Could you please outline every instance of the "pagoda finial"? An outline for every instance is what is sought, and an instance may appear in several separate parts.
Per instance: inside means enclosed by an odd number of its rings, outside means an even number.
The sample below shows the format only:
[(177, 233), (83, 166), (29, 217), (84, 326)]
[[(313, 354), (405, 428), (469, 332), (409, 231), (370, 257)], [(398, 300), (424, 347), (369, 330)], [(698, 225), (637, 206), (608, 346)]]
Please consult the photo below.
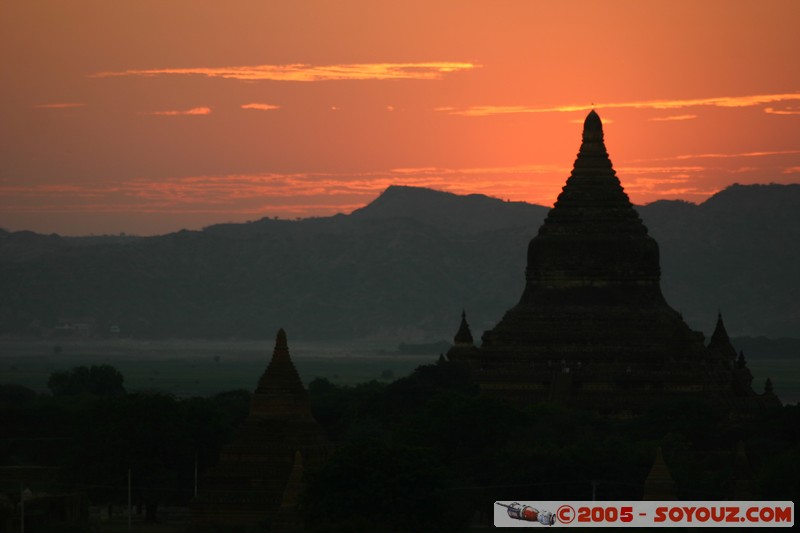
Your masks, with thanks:
[(454, 343), (458, 345), (459, 344), (468, 344), (472, 345), (474, 342), (469, 326), (466, 320), (466, 315), (465, 310), (462, 309), (462, 316), (460, 325), (458, 330), (454, 338)]
[(273, 359), (288, 360), (290, 356), (289, 355), (287, 336), (285, 331), (282, 327), (277, 331), (275, 346), (273, 354)]
[(583, 142), (592, 142), (603, 141), (603, 131), (602, 122), (596, 111), (592, 109), (587, 116), (584, 122), (583, 137)]
[(644, 493), (643, 500), (677, 500), (676, 496), (674, 492), (674, 481), (664, 459), (661, 446), (656, 448), (656, 455), (653, 464), (644, 484)]
[(286, 332), (281, 328), (277, 333), (274, 351), (271, 359), (266, 369), (259, 380), (251, 402), (251, 416), (265, 417), (286, 416), (293, 414), (299, 414), (303, 416), (310, 412), (308, 408), (308, 397), (298, 373), (291, 359), (287, 341)]
[(735, 348), (732, 345), (724, 324), (721, 312), (718, 312), (718, 318), (708, 346), (709, 349), (728, 361), (734, 361), (737, 356)]
[(766, 380), (764, 387), (764, 393), (767, 394), (772, 394), (773, 392), (773, 385), (771, 379), (768, 377)]
[(720, 338), (729, 339), (723, 320), (721, 312), (718, 312), (718, 318), (716, 324), (715, 329), (712, 336), (719, 336)]

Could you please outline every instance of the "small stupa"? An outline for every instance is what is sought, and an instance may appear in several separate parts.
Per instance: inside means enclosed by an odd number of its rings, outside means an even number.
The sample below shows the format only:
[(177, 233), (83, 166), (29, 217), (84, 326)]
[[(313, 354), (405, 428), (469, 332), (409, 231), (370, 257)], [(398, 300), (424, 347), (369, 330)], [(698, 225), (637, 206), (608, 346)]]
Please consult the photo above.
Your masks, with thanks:
[(232, 442), (222, 450), (218, 464), (203, 476), (197, 497), (192, 504), (192, 524), (199, 531), (235, 526), (248, 527), (270, 525), (283, 528), (303, 523), (296, 516), (297, 496), (300, 492), (303, 467), (318, 464), (326, 458), (330, 449), (323, 431), (312, 415), (308, 395), (291, 360), (285, 330), (278, 331), (273, 355), (252, 396), (249, 415)]

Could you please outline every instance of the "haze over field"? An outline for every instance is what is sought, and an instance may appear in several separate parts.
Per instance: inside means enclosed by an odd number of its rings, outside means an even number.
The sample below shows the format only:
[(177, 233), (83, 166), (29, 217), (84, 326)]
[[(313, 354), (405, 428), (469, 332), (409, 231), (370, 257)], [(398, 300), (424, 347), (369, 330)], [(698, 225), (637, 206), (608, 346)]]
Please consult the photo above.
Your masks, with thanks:
[(4, 67), (0, 105), (0, 228), (77, 235), (126, 232), (147, 235), (270, 216), (289, 218), (347, 213), (374, 200), (388, 185), (403, 184), (552, 205), (574, 161), (579, 124), (593, 104), (603, 115), (608, 146), (620, 178), (635, 204), (667, 198), (700, 202), (733, 183), (793, 183), (800, 171), (800, 70), (794, 67), (799, 43), (797, 2), (690, 1), (648, 2), (418, 1), (368, 3), (353, 1), (239, 2), (222, 10), (214, 0), (161, 2), (81, 0), (49, 2), (5, 2), (0, 5), (0, 59)]

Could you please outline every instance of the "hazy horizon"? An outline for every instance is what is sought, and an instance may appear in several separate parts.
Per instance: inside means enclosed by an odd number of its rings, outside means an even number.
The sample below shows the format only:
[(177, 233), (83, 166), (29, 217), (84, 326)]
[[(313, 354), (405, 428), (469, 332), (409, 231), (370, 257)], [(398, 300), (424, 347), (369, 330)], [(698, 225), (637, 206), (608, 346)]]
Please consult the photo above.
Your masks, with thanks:
[[(446, 190), (427, 187), (420, 187), (398, 183), (390, 186), (378, 193), (376, 197), (369, 200), (365, 204), (354, 207), (346, 212), (340, 212), (323, 215), (312, 215), (301, 217), (264, 216), (245, 220), (217, 220), (200, 226), (167, 228), (158, 233), (137, 233), (124, 231), (115, 233), (110, 232), (104, 233), (71, 233), (45, 229), (0, 227), (0, 229), (11, 233), (25, 231), (29, 231), (40, 234), (54, 234), (64, 237), (99, 237), (108, 236), (147, 237), (160, 236), (181, 231), (200, 231), (211, 226), (223, 224), (245, 224), (267, 218), (290, 222), (318, 218), (325, 218), (340, 215), (350, 215), (354, 211), (368, 206), (392, 187), (403, 187), (427, 190), (452, 194), (459, 196), (480, 195), (491, 199), (503, 201), (513, 201), (488, 194), (464, 192), (465, 193), (455, 193)], [(696, 200), (672, 199), (661, 198), (642, 204), (634, 203), (634, 207), (643, 207), (659, 201), (680, 201), (689, 203), (697, 206), (703, 204), (708, 198), (701, 201)], [(548, 209), (552, 208), (557, 198), (554, 198), (552, 203), (546, 205), (520, 200), (512, 200), (515, 202), (544, 207)], [(773, 185), (800, 185), (799, 182), (782, 184), (768, 183), (753, 183), (748, 185), (768, 186)], [(724, 190), (728, 188), (743, 185), (738, 183), (731, 183)]]

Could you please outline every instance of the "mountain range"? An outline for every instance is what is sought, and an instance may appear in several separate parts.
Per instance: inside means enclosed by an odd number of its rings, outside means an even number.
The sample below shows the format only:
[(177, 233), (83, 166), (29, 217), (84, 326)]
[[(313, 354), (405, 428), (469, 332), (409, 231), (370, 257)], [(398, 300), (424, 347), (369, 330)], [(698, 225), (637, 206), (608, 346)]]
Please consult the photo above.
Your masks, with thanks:
[[(476, 337), (489, 328), (517, 301), (523, 290), (527, 243), (535, 234), (550, 209), (521, 202), (509, 202), (481, 195), (462, 196), (423, 188), (392, 186), (368, 205), (347, 215), (297, 220), (264, 219), (250, 223), (213, 225), (200, 231), (183, 231), (155, 237), (110, 236), (77, 238), (0, 230), (0, 333), (7, 335), (48, 335), (65, 332), (70, 322), (88, 322), (95, 335), (115, 334), (140, 337), (270, 338), (282, 326), (296, 338), (337, 339), (389, 337), (419, 342), (453, 337), (464, 308)], [(660, 201), (636, 208), (661, 250), (662, 290), (668, 302), (681, 313), (692, 328), (709, 335), (721, 311), (730, 334), (740, 336), (800, 337), (800, 185), (733, 185), (698, 205), (681, 201)]]

